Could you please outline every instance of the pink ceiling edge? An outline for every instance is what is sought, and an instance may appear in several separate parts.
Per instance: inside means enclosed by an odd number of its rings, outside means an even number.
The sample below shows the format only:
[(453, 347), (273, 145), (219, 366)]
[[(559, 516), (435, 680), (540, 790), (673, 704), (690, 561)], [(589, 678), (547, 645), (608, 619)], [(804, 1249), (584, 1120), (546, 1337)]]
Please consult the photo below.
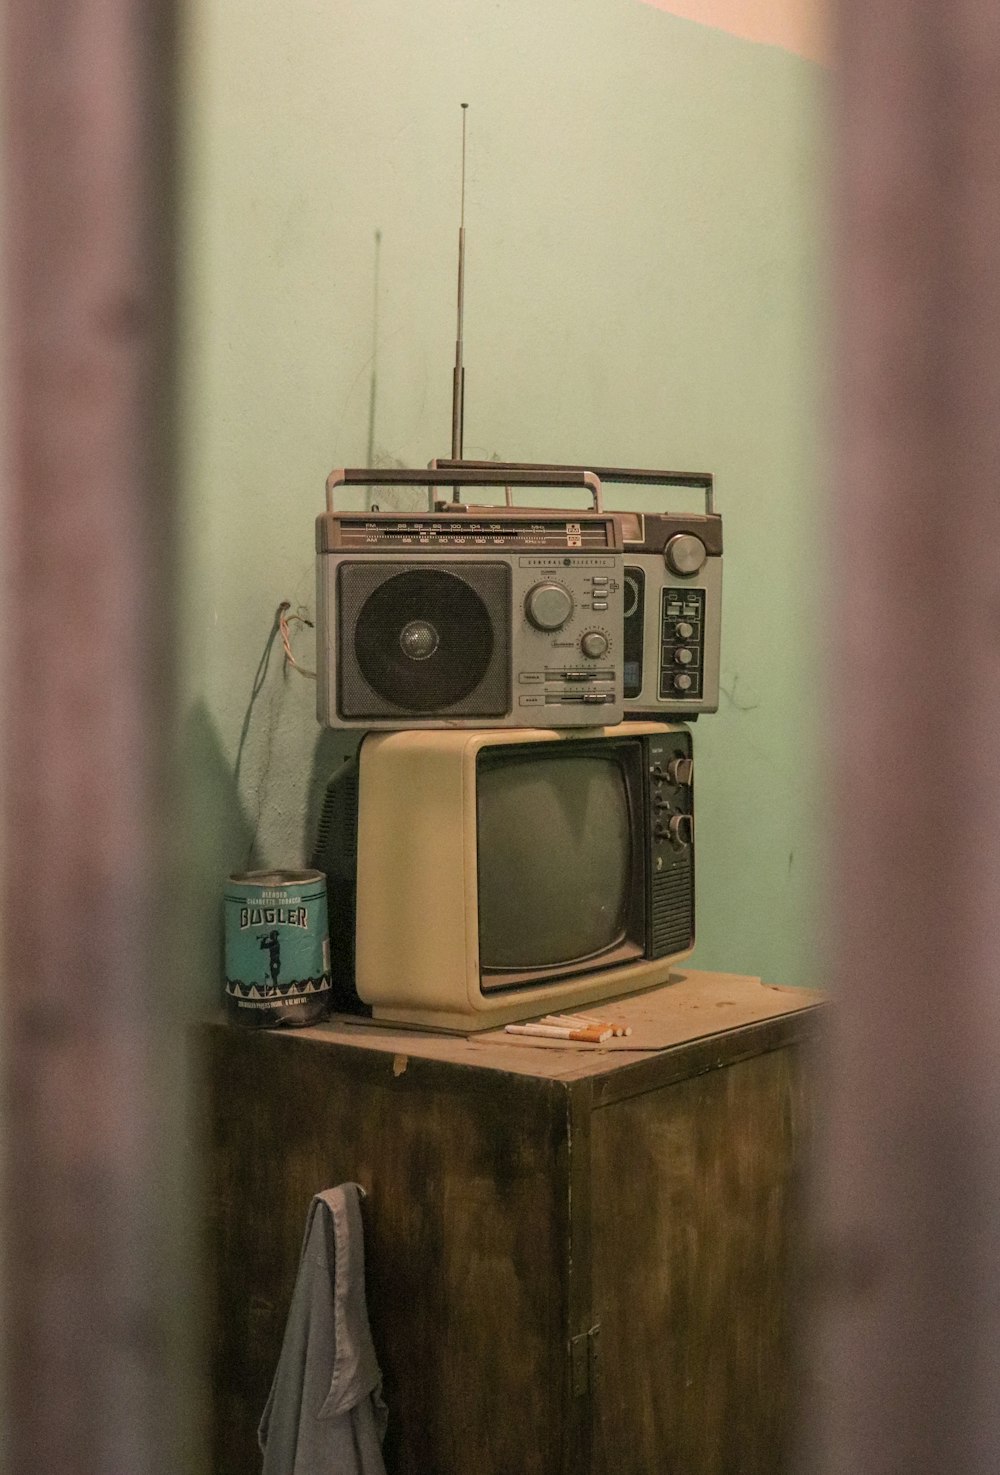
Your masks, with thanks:
[(829, 60), (823, 0), (756, 0), (751, 5), (745, 0), (642, 0), (647, 4), (679, 16), (757, 43), (772, 45), (814, 61), (825, 63)]

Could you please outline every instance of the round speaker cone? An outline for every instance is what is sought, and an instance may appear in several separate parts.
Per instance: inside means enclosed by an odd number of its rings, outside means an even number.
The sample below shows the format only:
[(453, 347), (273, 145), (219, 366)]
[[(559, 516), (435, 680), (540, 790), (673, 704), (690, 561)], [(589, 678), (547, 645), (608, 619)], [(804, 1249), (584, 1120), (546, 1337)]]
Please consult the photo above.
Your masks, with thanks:
[(480, 596), (460, 576), (437, 569), (407, 571), (387, 578), (365, 600), (355, 625), (354, 645), (359, 668), (371, 688), (382, 698), (407, 711), (429, 712), (452, 706), (470, 694), (485, 677), (493, 651), (493, 632), (489, 614)]
[(413, 660), (424, 660), (430, 657), (440, 644), (439, 634), (433, 625), (423, 620), (414, 620), (404, 627), (400, 635), (400, 646), (404, 654)]

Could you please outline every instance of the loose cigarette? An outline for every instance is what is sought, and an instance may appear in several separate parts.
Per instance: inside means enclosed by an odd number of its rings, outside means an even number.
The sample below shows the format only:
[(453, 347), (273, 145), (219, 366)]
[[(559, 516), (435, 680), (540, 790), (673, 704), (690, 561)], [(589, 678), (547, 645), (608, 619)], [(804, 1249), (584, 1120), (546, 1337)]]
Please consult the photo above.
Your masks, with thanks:
[(611, 1030), (607, 1028), (587, 1027), (575, 1028), (569, 1025), (542, 1024), (508, 1024), (505, 1028), (505, 1032), (511, 1033), (598, 1043), (602, 1043), (611, 1037)]
[(631, 1027), (621, 1022), (603, 1020), (587, 1015), (551, 1015), (544, 1018), (543, 1023), (581, 1025), (588, 1027), (597, 1027), (609, 1028), (614, 1036), (621, 1037), (629, 1036), (633, 1033)]

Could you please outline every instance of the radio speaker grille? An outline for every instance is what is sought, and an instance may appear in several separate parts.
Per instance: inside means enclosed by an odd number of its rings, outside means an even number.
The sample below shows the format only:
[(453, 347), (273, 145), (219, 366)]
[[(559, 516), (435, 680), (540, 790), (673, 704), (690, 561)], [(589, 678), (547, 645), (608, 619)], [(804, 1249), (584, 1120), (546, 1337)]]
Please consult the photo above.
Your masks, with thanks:
[(693, 852), (688, 848), (669, 870), (656, 875), (653, 880), (651, 892), (651, 954), (654, 958), (685, 950), (693, 944), (694, 936)]
[(341, 717), (350, 719), (441, 716), (484, 718), (507, 716), (510, 710), (510, 567), (504, 563), (454, 563), (433, 565), (377, 560), (342, 563), (338, 570), (338, 705)]

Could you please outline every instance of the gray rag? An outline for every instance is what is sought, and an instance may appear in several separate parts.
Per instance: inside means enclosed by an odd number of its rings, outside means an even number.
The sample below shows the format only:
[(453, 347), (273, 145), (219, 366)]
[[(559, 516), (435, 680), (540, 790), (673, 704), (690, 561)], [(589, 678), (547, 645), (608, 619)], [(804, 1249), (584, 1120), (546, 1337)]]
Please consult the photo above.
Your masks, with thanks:
[(350, 1182), (316, 1195), (310, 1205), (297, 1277), (277, 1368), (259, 1428), (259, 1443), (264, 1454), (263, 1475), (386, 1475), (381, 1447), (386, 1425), (386, 1409), (381, 1397), (381, 1377), (372, 1342), (365, 1303), (363, 1228), (360, 1205), (365, 1190)]

